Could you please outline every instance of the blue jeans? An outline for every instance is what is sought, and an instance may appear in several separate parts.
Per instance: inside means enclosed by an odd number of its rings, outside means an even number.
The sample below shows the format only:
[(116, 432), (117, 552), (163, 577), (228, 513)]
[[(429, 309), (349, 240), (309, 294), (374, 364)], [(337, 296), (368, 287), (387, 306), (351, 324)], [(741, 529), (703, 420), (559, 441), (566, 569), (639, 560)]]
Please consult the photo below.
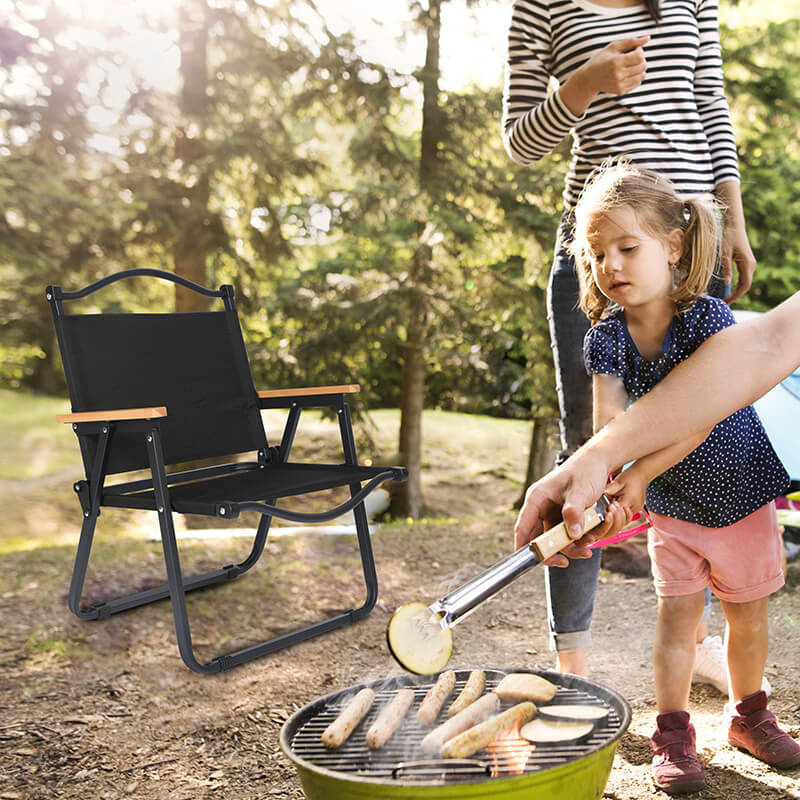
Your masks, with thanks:
[[(561, 449), (556, 463), (560, 463), (592, 436), (592, 383), (583, 363), (583, 339), (589, 327), (588, 320), (578, 306), (579, 291), (573, 258), (564, 251), (569, 235), (569, 221), (565, 219), (560, 225), (547, 292), (547, 309), (555, 369), (556, 387), (560, 411), (560, 427)], [(588, 648), (591, 644), (590, 627), (602, 554), (598, 548), (590, 559), (575, 559), (565, 568), (545, 568), (545, 573), (551, 648), (559, 651), (572, 651)]]
[[(556, 387), (560, 411), (561, 451), (556, 460), (560, 463), (592, 436), (592, 381), (585, 368), (583, 357), (583, 339), (589, 327), (588, 320), (578, 306), (579, 291), (574, 259), (564, 250), (570, 236), (571, 222), (565, 216), (559, 228), (547, 294), (547, 309), (555, 369)], [(545, 573), (551, 648), (559, 652), (586, 649), (592, 644), (590, 628), (601, 561), (601, 551), (597, 548), (590, 559), (575, 559), (565, 568), (545, 568)], [(713, 278), (707, 293), (723, 298), (727, 287), (719, 279)], [(706, 588), (706, 606), (703, 618), (710, 616), (710, 591)]]

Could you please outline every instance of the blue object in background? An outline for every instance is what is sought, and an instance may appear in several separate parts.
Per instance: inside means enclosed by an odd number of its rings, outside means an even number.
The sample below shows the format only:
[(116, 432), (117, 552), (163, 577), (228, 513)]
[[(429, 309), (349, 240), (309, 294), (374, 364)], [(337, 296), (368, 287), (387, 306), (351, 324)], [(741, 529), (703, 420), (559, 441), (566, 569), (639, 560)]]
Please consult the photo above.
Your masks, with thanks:
[[(753, 404), (763, 424), (777, 454), (783, 463), (792, 480), (800, 481), (800, 370), (797, 370)], [(737, 310), (733, 312), (738, 323), (750, 317), (755, 316), (758, 312)], [(735, 364), (730, 368), (735, 371)]]

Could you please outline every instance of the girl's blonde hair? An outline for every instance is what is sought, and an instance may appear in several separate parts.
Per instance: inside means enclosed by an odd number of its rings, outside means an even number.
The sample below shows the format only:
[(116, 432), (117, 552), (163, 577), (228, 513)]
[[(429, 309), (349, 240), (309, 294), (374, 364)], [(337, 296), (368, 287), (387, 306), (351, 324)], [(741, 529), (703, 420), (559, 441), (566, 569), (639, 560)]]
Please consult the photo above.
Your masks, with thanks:
[(631, 207), (642, 227), (650, 234), (663, 242), (675, 228), (683, 232), (683, 250), (678, 260), (673, 266), (673, 290), (671, 294), (679, 312), (685, 310), (705, 291), (717, 265), (720, 236), (719, 206), (711, 195), (699, 195), (683, 201), (669, 180), (653, 171), (633, 166), (625, 160), (607, 161), (590, 175), (575, 208), (574, 238), (567, 248), (575, 259), (580, 288), (580, 306), (593, 325), (604, 317), (612, 303), (600, 291), (593, 278), (591, 238), (596, 220), (611, 210), (622, 207)]

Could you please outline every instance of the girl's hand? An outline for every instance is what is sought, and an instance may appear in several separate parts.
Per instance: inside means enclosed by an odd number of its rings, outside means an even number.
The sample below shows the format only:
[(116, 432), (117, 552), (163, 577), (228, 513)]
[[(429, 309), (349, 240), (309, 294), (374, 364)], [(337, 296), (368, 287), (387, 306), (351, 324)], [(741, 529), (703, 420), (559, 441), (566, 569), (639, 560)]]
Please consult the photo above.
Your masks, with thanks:
[(594, 552), (588, 547), (594, 542), (615, 534), (624, 528), (631, 520), (632, 516), (631, 512), (616, 501), (612, 501), (603, 521), (599, 525), (576, 540), (559, 552), (543, 562), (546, 566), (567, 567), (570, 559), (590, 558)]
[(642, 510), (644, 506), (648, 480), (633, 466), (621, 472), (605, 489), (607, 495), (615, 500), (627, 510), (631, 515)]

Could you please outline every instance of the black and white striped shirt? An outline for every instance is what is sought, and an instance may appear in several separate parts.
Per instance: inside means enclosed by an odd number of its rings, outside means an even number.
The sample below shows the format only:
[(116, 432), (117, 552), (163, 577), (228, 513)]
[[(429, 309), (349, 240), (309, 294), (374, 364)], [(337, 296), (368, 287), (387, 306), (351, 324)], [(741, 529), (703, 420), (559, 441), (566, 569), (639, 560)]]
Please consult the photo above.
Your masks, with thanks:
[[(656, 24), (643, 5), (612, 9), (583, 0), (514, 0), (509, 34), (503, 124), (505, 146), (514, 161), (530, 165), (550, 152), (570, 131), (573, 135), (572, 159), (564, 191), (565, 208), (573, 207), (590, 171), (608, 157), (625, 155), (635, 164), (658, 171), (671, 179), (680, 193), (686, 195), (712, 191), (722, 181), (739, 178), (735, 140), (723, 88), (722, 65), (717, 15), (717, 0), (662, 0), (662, 20)], [(553, 77), (561, 84), (595, 52), (615, 40), (649, 34), (651, 38), (644, 48), (647, 70), (641, 86), (621, 96), (600, 93), (582, 116), (575, 116), (562, 101), (558, 91), (547, 91)]]

